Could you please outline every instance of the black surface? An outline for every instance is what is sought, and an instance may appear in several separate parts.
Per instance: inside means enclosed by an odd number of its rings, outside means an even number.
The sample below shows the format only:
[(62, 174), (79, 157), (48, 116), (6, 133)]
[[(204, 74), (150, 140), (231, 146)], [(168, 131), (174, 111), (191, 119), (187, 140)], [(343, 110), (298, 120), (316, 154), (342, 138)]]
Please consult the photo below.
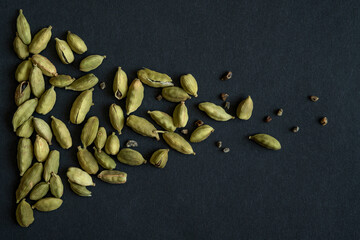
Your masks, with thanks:
[[(13, 1), (5, 0), (0, 3), (1, 13), (0, 64), (1, 88), (1, 169), (0, 179), (1, 239), (359, 239), (359, 126), (359, 29), (359, 1), (143, 1)], [(106, 54), (107, 58), (101, 67), (93, 71), (108, 87), (103, 91), (96, 87), (94, 93), (94, 105), (88, 116), (97, 115), (109, 134), (112, 130), (108, 117), (108, 106), (117, 101), (113, 96), (111, 86), (117, 66), (122, 66), (131, 81), (140, 67), (147, 67), (170, 74), (178, 86), (181, 74), (192, 73), (199, 82), (199, 97), (186, 102), (190, 112), (189, 129), (193, 130), (193, 121), (201, 119), (215, 128), (215, 132), (204, 142), (193, 145), (197, 156), (186, 156), (170, 150), (168, 166), (160, 171), (148, 164), (138, 167), (130, 167), (118, 163), (117, 168), (128, 173), (128, 182), (120, 186), (110, 185), (96, 180), (92, 198), (81, 198), (72, 193), (66, 181), (66, 169), (70, 166), (77, 166), (76, 151), (82, 126), (68, 124), (75, 144), (69, 151), (61, 150), (60, 175), (65, 183), (64, 204), (59, 210), (49, 213), (35, 212), (35, 221), (28, 230), (18, 226), (15, 219), (15, 191), (19, 181), (16, 159), (17, 138), (11, 130), (11, 119), (16, 108), (12, 97), (17, 84), (14, 78), (15, 67), (21, 62), (11, 50), (19, 8), (23, 8), (34, 35), (40, 28), (53, 25), (53, 37), (65, 38), (67, 29), (84, 38), (89, 50), (85, 55), (76, 55), (76, 62), (69, 66), (63, 65), (56, 55), (53, 38), (43, 54), (53, 61), (59, 72), (78, 77), (83, 74), (77, 70), (81, 59), (90, 54)], [(254, 100), (254, 112), (250, 121), (215, 122), (197, 109), (197, 104), (203, 101), (210, 101), (221, 105), (219, 95), (222, 91), (228, 93), (232, 104), (230, 112), (235, 115), (237, 103), (249, 94)], [(138, 149), (148, 160), (154, 150), (167, 147), (165, 143), (139, 136), (126, 127), (120, 137), (122, 147), (128, 138), (139, 141)], [(78, 93), (56, 88), (58, 99), (55, 107), (49, 115), (42, 118), (49, 122), (51, 114), (68, 122), (70, 106)], [(147, 117), (146, 111), (158, 109), (171, 113), (176, 105), (165, 101), (157, 102), (154, 97), (161, 91), (146, 86), (144, 103), (135, 114)], [(276, 152), (264, 149), (249, 141), (246, 136), (260, 132), (269, 133), (280, 140), (284, 149)], [(224, 145), (231, 148), (231, 152), (226, 155), (215, 147), (216, 140), (222, 140)], [(233, 70), (233, 78), (225, 82), (219, 80), (219, 75), (228, 70)], [(320, 125), (318, 119), (326, 115), (330, 123), (325, 127)], [(273, 112), (280, 107), (284, 109), (284, 114), (280, 119)], [(308, 100), (308, 95), (317, 95), (321, 99), (315, 103)], [(268, 114), (274, 117), (272, 122), (264, 124), (263, 119)], [(289, 130), (297, 124), (301, 130), (295, 134)], [(60, 149), (56, 142), (51, 149)]]

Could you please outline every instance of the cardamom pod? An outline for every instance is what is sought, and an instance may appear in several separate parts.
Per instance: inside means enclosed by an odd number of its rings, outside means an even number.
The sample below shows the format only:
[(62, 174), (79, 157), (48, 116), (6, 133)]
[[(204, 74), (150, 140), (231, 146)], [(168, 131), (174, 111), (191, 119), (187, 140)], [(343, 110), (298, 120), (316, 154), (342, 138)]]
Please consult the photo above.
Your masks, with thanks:
[(23, 10), (21, 8), (19, 11), (19, 15), (18, 15), (16, 24), (18, 35), (19, 33), (19, 38), (21, 39), (24, 44), (29, 45), (31, 42), (31, 31), (30, 26), (27, 20), (23, 14)]
[(31, 90), (30, 85), (28, 81), (22, 81), (17, 87), (15, 93), (15, 102), (17, 106), (19, 106), (30, 98)]
[(253, 102), (250, 96), (248, 96), (248, 97), (240, 102), (237, 108), (237, 116), (239, 119), (246, 120), (250, 119), (251, 115), (252, 115), (253, 107)]
[(88, 173), (84, 171), (79, 168), (75, 167), (69, 167), (67, 172), (66, 174), (70, 181), (76, 184), (83, 186), (95, 186), (95, 184), (92, 179), (92, 178)]
[(164, 112), (160, 111), (149, 111), (147, 112), (154, 121), (160, 126), (164, 129), (168, 131), (174, 132), (176, 129), (173, 119), (170, 115)]
[(167, 100), (171, 102), (177, 102), (186, 101), (187, 99), (191, 99), (191, 97), (181, 88), (173, 86), (174, 87), (167, 87), (162, 89), (162, 96)]
[(143, 158), (142, 154), (137, 151), (130, 148), (124, 148), (122, 149), (121, 149), (117, 156), (117, 158), (121, 163), (126, 164), (132, 166), (138, 166), (144, 164), (146, 164), (147, 161)]
[(187, 93), (196, 97), (198, 96), (197, 91), (198, 93), (198, 85), (196, 80), (193, 76), (192, 74), (185, 74), (187, 75), (182, 75), (180, 78), (180, 83), (182, 87)]
[(15, 52), (19, 58), (24, 60), (25, 59), (29, 56), (29, 53), (28, 46), (25, 44), (23, 42), (20, 38), (18, 33), (16, 33), (16, 36), (13, 42), (13, 47)]
[(87, 47), (84, 41), (77, 35), (68, 31), (67, 37), (67, 41), (70, 47), (74, 52), (78, 54), (82, 54), (87, 51)]
[(122, 67), (118, 67), (118, 69), (115, 75), (113, 83), (113, 89), (115, 97), (116, 98), (120, 100), (126, 97), (128, 90), (128, 79), (126, 73), (120, 68)]
[(16, 131), (16, 135), (23, 138), (30, 138), (34, 130), (33, 123), (33, 116), (32, 116), (22, 124)]
[(157, 130), (154, 125), (144, 118), (136, 116), (137, 115), (131, 115), (127, 117), (126, 125), (128, 126), (134, 131), (139, 134), (143, 136), (147, 136), (149, 137), (156, 138), (156, 140), (160, 140), (160, 138)]
[(98, 130), (99, 126), (99, 119), (95, 116), (91, 116), (85, 124), (82, 130), (81, 135), (81, 141), (83, 145), (85, 148), (93, 143), (97, 135)]
[(34, 163), (33, 166), (28, 169), (22, 177), (20, 181), (20, 183), (16, 191), (16, 203), (19, 203), (32, 189), (37, 183), (41, 181), (41, 176), (43, 171), (43, 167), (42, 163)]
[(81, 148), (79, 145), (77, 155), (78, 161), (80, 165), (83, 170), (90, 174), (95, 174), (98, 172), (99, 168), (98, 164), (96, 160), (92, 154), (85, 148)]
[(49, 41), (50, 41), (52, 34), (51, 29), (52, 31), (52, 26), (47, 27), (49, 28), (44, 28), (42, 29), (37, 33), (35, 35), (29, 46), (29, 52), (33, 54), (38, 54), (46, 48)]
[(51, 85), (52, 85), (59, 88), (63, 88), (70, 85), (71, 84), (75, 81), (75, 79), (68, 75), (58, 75), (54, 77), (51, 77), (49, 81)]
[(59, 151), (55, 150), (51, 150), (53, 151), (50, 151), (49, 155), (44, 165), (43, 177), (46, 182), (50, 182), (49, 181), (51, 177), (51, 173), (53, 173), (57, 174), (58, 172), (59, 167), (60, 155)]
[(53, 135), (50, 126), (42, 119), (33, 117), (33, 123), (35, 130), (39, 136), (40, 136), (45, 139), (48, 143), (50, 145), (52, 145), (52, 142), (51, 142)]
[(119, 151), (120, 147), (120, 143), (119, 139), (116, 135), (114, 131), (107, 139), (105, 145), (105, 152), (110, 155), (116, 155)]
[(60, 177), (60, 176), (55, 173), (52, 172), (51, 174), (50, 183), (50, 190), (52, 195), (57, 198), (61, 198), (63, 194), (64, 188), (62, 181)]
[(39, 182), (31, 191), (29, 196), (30, 200), (36, 201), (44, 197), (48, 192), (50, 188), (50, 184), (47, 182)]
[(41, 70), (37, 66), (36, 64), (35, 64), (30, 72), (29, 79), (30, 86), (33, 94), (38, 98), (44, 93), (45, 89), (45, 83), (43, 75)]
[(100, 127), (98, 130), (96, 137), (94, 141), (94, 143), (99, 152), (101, 152), (102, 148), (104, 148), (107, 138), (107, 134), (105, 129), (104, 127)]
[(93, 95), (93, 91), (94, 89), (93, 88), (82, 92), (75, 100), (70, 111), (70, 121), (74, 124), (81, 124), (84, 120), (91, 107), (93, 104), (92, 99)]
[(95, 69), (101, 65), (103, 61), (106, 57), (104, 54), (104, 56), (98, 55), (91, 55), (83, 59), (80, 63), (80, 71), (87, 72), (91, 71)]
[(48, 114), (53, 108), (56, 102), (56, 93), (54, 89), (54, 86), (51, 86), (50, 88), (43, 93), (39, 100), (38, 107), (37, 105), (36, 112), (43, 115), (44, 115)]
[(68, 129), (65, 124), (61, 120), (56, 118), (53, 116), (51, 116), (52, 120), (51, 125), (51, 127), (54, 133), (56, 139), (60, 146), (64, 149), (69, 149), (72, 145), (72, 138), (70, 133)]
[(32, 99), (30, 99), (26, 101), (21, 105), (19, 106), (14, 114), (12, 121), (13, 129), (14, 132), (26, 121), (28, 120), (35, 110), (37, 106), (38, 102), (38, 99), (36, 98)]
[(267, 134), (255, 134), (257, 135), (249, 136), (249, 139), (254, 141), (258, 144), (268, 149), (275, 150), (279, 150), (281, 149), (281, 145), (279, 141), (273, 137)]
[(49, 154), (49, 146), (46, 140), (40, 136), (38, 135), (36, 135), (36, 138), (34, 144), (34, 154), (36, 158), (39, 162), (44, 162), (47, 158)]
[(203, 141), (209, 137), (212, 132), (213, 134), (214, 130), (215, 129), (208, 125), (202, 125), (194, 130), (190, 137), (190, 142), (199, 142)]
[(84, 186), (82, 186), (78, 184), (71, 182), (68, 178), (68, 181), (70, 185), (71, 190), (76, 194), (80, 196), (89, 197), (91, 196), (91, 191), (90, 191)]
[(195, 152), (194, 152), (192, 147), (191, 146), (183, 137), (176, 133), (170, 132), (166, 132), (162, 134), (165, 141), (169, 146), (177, 151), (182, 153), (185, 154), (191, 154), (195, 155)]
[(27, 81), (29, 78), (30, 72), (33, 66), (32, 63), (31, 59), (29, 59), (21, 62), (18, 66), (15, 72), (15, 78), (18, 82)]
[(29, 202), (28, 204), (24, 198), (18, 205), (16, 211), (16, 219), (18, 223), (21, 227), (27, 227), (33, 223), (34, 221), (33, 210), (30, 205)]
[(141, 106), (144, 96), (144, 87), (139, 79), (134, 79), (130, 85), (128, 91), (126, 101), (126, 107), (127, 115), (129, 115), (133, 112), (134, 112)]
[(181, 128), (185, 127), (187, 124), (189, 117), (187, 108), (184, 101), (181, 101), (175, 108), (173, 114), (173, 121), (175, 126)]
[(111, 104), (109, 110), (109, 116), (112, 127), (118, 131), (119, 135), (121, 135), (121, 130), (123, 129), (125, 120), (122, 108), (118, 105), (114, 104)]
[(58, 74), (55, 66), (45, 57), (39, 54), (34, 54), (31, 59), (33, 64), (38, 66), (41, 70), (44, 75), (50, 77), (57, 76)]
[(172, 80), (167, 74), (161, 73), (145, 68), (140, 70), (137, 73), (139, 79), (145, 84), (151, 87), (159, 88), (162, 87), (169, 87), (174, 85), (172, 82)]
[(210, 102), (202, 102), (204, 103), (200, 103), (198, 106), (200, 110), (205, 112), (209, 117), (217, 121), (227, 121), (231, 119), (232, 119), (236, 118), (227, 113), (226, 112), (222, 107)]
[(103, 170), (97, 177), (103, 181), (112, 184), (121, 184), (126, 183), (127, 179), (127, 174), (124, 172), (123, 172), (116, 170)]
[(103, 151), (99, 151), (96, 147), (93, 147), (94, 151), (94, 155), (96, 159), (100, 166), (101, 166), (106, 169), (111, 170), (115, 168), (116, 166), (116, 164), (114, 160), (108, 155), (104, 152)]
[(77, 79), (72, 83), (68, 86), (65, 87), (66, 90), (81, 91), (87, 90), (93, 87), (97, 84), (99, 80), (94, 74), (90, 73), (89, 73)]
[(23, 176), (27, 169), (31, 166), (33, 158), (33, 145), (30, 139), (26, 138), (21, 138), (18, 143), (17, 152), (17, 162), (18, 168), (20, 172), (20, 176)]
[(63, 200), (59, 198), (49, 197), (48, 198), (44, 198), (37, 201), (32, 207), (33, 209), (37, 209), (38, 211), (47, 212), (52, 211), (57, 209), (62, 205), (63, 201)]
[(166, 166), (168, 159), (168, 155), (169, 149), (160, 149), (156, 151), (152, 154), (152, 155), (150, 159), (150, 163), (156, 167), (159, 168), (164, 168)]
[(57, 53), (61, 61), (65, 64), (69, 64), (73, 62), (74, 60), (74, 55), (70, 47), (67, 42), (58, 38), (55, 38), (56, 44), (55, 46), (56, 48)]

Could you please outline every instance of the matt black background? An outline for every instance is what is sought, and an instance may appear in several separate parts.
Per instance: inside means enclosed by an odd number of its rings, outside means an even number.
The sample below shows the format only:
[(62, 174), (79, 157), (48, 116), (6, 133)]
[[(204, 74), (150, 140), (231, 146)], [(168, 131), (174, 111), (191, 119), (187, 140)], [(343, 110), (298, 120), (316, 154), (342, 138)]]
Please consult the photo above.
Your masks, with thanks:
[[(0, 179), (1, 239), (275, 239), (359, 239), (359, 126), (359, 26), (359, 1), (259, 1), (73, 1), (15, 1), (5, 0), (0, 3), (1, 12), (0, 65), (1, 87), (1, 168)], [(168, 164), (165, 169), (156, 169), (149, 164), (137, 167), (126, 166), (118, 163), (117, 168), (128, 173), (128, 183), (118, 186), (110, 185), (95, 179), (96, 187), (90, 189), (93, 193), (92, 198), (82, 198), (72, 193), (66, 181), (66, 169), (70, 166), (78, 166), (76, 155), (82, 125), (67, 124), (72, 133), (74, 144), (70, 150), (62, 151), (55, 140), (51, 148), (61, 150), (60, 175), (65, 185), (62, 208), (50, 213), (35, 212), (35, 221), (27, 230), (18, 226), (15, 219), (15, 193), (19, 180), (16, 158), (17, 136), (12, 132), (11, 120), (16, 108), (13, 97), (17, 83), (13, 75), (20, 61), (11, 48), (16, 29), (16, 16), (22, 7), (34, 34), (43, 27), (53, 25), (53, 37), (66, 38), (66, 31), (70, 30), (83, 38), (88, 46), (88, 52), (78, 56), (72, 65), (63, 65), (56, 54), (54, 38), (42, 53), (56, 65), (59, 73), (78, 77), (82, 75), (77, 66), (82, 59), (89, 54), (104, 54), (108, 58), (93, 73), (108, 85), (104, 91), (95, 86), (94, 105), (87, 116), (97, 115), (109, 134), (113, 131), (108, 118), (108, 106), (115, 101), (124, 107), (124, 101), (115, 100), (112, 91), (112, 81), (118, 65), (125, 70), (130, 80), (134, 79), (139, 68), (146, 67), (169, 74), (178, 86), (181, 74), (192, 73), (199, 82), (199, 97), (186, 101), (191, 116), (187, 128), (192, 131), (194, 121), (201, 119), (215, 128), (215, 132), (203, 143), (192, 144), (197, 156), (187, 156), (170, 150)], [(248, 121), (234, 120), (227, 122), (216, 122), (197, 109), (197, 104), (206, 100), (222, 105), (218, 95), (223, 92), (229, 93), (232, 105), (229, 113), (235, 114), (237, 104), (249, 94), (254, 100), (254, 116)], [(49, 115), (43, 117), (49, 124), (51, 114), (68, 123), (71, 104), (79, 93), (57, 89), (57, 103)], [(145, 86), (145, 98), (141, 107), (134, 114), (148, 118), (147, 110), (163, 110), (171, 114), (176, 104), (154, 100), (160, 90)], [(148, 160), (155, 149), (167, 147), (163, 140), (158, 141), (135, 134), (127, 126), (120, 137), (122, 147), (128, 139), (135, 139), (141, 145), (137, 148)], [(281, 151), (270, 151), (262, 148), (247, 139), (249, 135), (262, 132), (267, 133), (279, 139), (283, 147)], [(217, 140), (222, 140), (224, 145), (231, 148), (231, 153), (225, 154), (214, 145)], [(233, 78), (227, 81), (219, 81), (219, 76), (226, 70), (233, 70)], [(318, 123), (321, 116), (328, 116), (329, 124), (324, 127)], [(283, 117), (276, 117), (274, 111), (280, 107), (284, 109)], [(308, 95), (317, 95), (321, 99), (315, 103), (308, 100)], [(267, 115), (273, 116), (273, 122), (264, 123), (263, 119)], [(289, 130), (297, 124), (301, 130), (295, 134)]]

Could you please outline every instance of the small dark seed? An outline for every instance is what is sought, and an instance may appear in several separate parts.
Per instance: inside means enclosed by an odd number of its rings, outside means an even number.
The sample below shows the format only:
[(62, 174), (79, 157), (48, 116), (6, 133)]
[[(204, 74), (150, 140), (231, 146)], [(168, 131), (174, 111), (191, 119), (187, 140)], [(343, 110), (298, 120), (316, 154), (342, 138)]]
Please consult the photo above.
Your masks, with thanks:
[(221, 78), (221, 80), (227, 80), (231, 78), (232, 76), (232, 72), (230, 71), (226, 72), (225, 72)]
[(222, 141), (217, 141), (216, 144), (217, 147), (220, 148), (222, 147)]
[(128, 140), (126, 143), (126, 147), (129, 147), (127, 148), (132, 147), (138, 147), (138, 143), (134, 140)]
[(230, 102), (226, 101), (228, 102), (225, 102), (224, 109), (229, 110), (230, 108)]
[(220, 98), (224, 101), (226, 101), (229, 96), (227, 93), (221, 93)]
[(292, 128), (291, 131), (295, 133), (297, 133), (299, 130), (300, 129), (299, 126), (296, 126)]
[(159, 101), (163, 99), (161, 98), (163, 98), (161, 94), (160, 94), (156, 96), (156, 99)]
[(264, 120), (265, 122), (269, 122), (272, 121), (272, 118), (269, 116), (265, 117)]
[(183, 129), (182, 128), (181, 133), (185, 135), (188, 134), (188, 129)]
[(322, 125), (324, 126), (327, 125), (328, 121), (327, 117), (324, 117), (320, 119), (321, 126)]
[(310, 96), (310, 100), (314, 102), (318, 101), (319, 99), (319, 97), (315, 96)]
[(102, 90), (106, 88), (106, 83), (105, 82), (101, 82), (99, 86), (100, 86), (100, 90), (101, 88)]
[(226, 153), (230, 152), (230, 148), (227, 148), (227, 147), (223, 149), (223, 152)]
[(198, 127), (202, 126), (204, 123), (202, 120), (197, 120), (194, 124)]

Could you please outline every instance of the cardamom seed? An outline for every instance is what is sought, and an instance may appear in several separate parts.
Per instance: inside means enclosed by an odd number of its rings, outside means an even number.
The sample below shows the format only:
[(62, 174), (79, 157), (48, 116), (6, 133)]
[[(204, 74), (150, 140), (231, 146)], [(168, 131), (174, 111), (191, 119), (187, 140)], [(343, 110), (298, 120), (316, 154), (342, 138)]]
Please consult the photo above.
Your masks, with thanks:
[(33, 210), (30, 205), (29, 202), (28, 204), (24, 198), (18, 205), (16, 211), (16, 219), (18, 223), (21, 227), (27, 227), (33, 223), (34, 221)]
[(117, 156), (117, 158), (121, 163), (126, 164), (132, 166), (138, 166), (144, 164), (146, 164), (147, 161), (143, 158), (142, 154), (137, 151), (130, 148), (124, 148), (122, 149), (121, 149)]
[(192, 147), (191, 146), (183, 137), (176, 133), (170, 132), (166, 132), (162, 134), (165, 141), (169, 146), (177, 151), (182, 153), (185, 154), (191, 154), (195, 155), (195, 152), (194, 152)]
[(201, 142), (208, 138), (210, 135), (210, 134), (214, 132), (214, 128), (208, 125), (202, 125), (194, 130), (190, 137), (190, 142)]
[(104, 127), (100, 127), (98, 130), (96, 137), (94, 141), (94, 143), (99, 152), (101, 152), (102, 148), (104, 148), (107, 138), (107, 134), (105, 129)]
[(15, 78), (18, 82), (27, 81), (29, 78), (30, 72), (33, 66), (32, 63), (31, 59), (29, 59), (21, 62), (18, 66), (15, 72)]
[(152, 154), (152, 155), (150, 159), (150, 163), (156, 167), (159, 168), (164, 168), (166, 166), (168, 159), (168, 155), (169, 149), (160, 149), (156, 151)]
[(31, 166), (33, 158), (33, 145), (30, 139), (26, 138), (21, 138), (18, 143), (17, 152), (17, 162), (18, 168), (20, 172), (20, 176), (23, 176), (27, 169)]
[(120, 106), (115, 104), (111, 104), (109, 110), (109, 116), (112, 127), (118, 131), (119, 135), (121, 135), (121, 130), (123, 129), (125, 120), (124, 116), (123, 111)]
[(128, 79), (126, 73), (120, 68), (122, 67), (118, 67), (118, 69), (115, 75), (113, 83), (113, 89), (115, 97), (116, 98), (120, 100), (126, 97), (128, 89)]
[(154, 121), (160, 126), (164, 129), (168, 131), (174, 132), (176, 129), (173, 119), (170, 115), (164, 112), (158, 111), (149, 111), (147, 112)]
[(44, 165), (43, 177), (46, 182), (50, 182), (49, 181), (51, 177), (51, 173), (53, 173), (57, 174), (58, 172), (59, 167), (60, 155), (59, 151), (55, 150), (51, 150), (53, 151), (50, 151), (49, 155)]
[(236, 118), (227, 113), (226, 112), (222, 107), (210, 102), (202, 102), (204, 103), (200, 103), (198, 106), (200, 110), (205, 112), (209, 117), (217, 121), (227, 121), (231, 119), (232, 119)]
[(49, 146), (46, 140), (40, 136), (38, 135), (36, 135), (36, 138), (34, 144), (34, 154), (36, 158), (39, 162), (44, 162), (47, 158), (49, 154)]
[(92, 99), (93, 95), (93, 91), (94, 89), (93, 88), (82, 92), (75, 100), (70, 111), (70, 121), (74, 124), (81, 124), (84, 120), (91, 107), (93, 104)]
[(106, 57), (104, 54), (104, 56), (98, 55), (91, 55), (83, 59), (80, 63), (80, 71), (87, 72), (91, 71), (95, 69), (101, 65), (103, 61)]
[(47, 46), (47, 45), (51, 38), (52, 34), (51, 29), (52, 31), (52, 26), (47, 27), (49, 28), (44, 28), (42, 29), (37, 33), (35, 35), (29, 46), (29, 52), (33, 54), (37, 54), (44, 50)]
[(119, 151), (120, 147), (120, 143), (119, 139), (116, 135), (114, 131), (110, 136), (109, 135), (106, 141), (105, 148), (105, 152), (110, 155), (116, 155)]
[(172, 82), (172, 80), (167, 74), (161, 73), (145, 68), (140, 70), (137, 73), (139, 79), (145, 84), (151, 87), (159, 88), (162, 87), (169, 87), (174, 85)]
[(15, 93), (15, 102), (17, 106), (19, 106), (30, 98), (31, 91), (29, 82), (27, 81), (22, 81), (17, 87)]
[(30, 86), (33, 94), (38, 98), (44, 93), (45, 89), (45, 83), (43, 75), (41, 70), (37, 66), (36, 64), (35, 64), (30, 72), (29, 79)]
[(15, 52), (19, 58), (24, 60), (25, 59), (29, 56), (29, 53), (28, 46), (25, 44), (23, 42), (20, 38), (18, 33), (16, 33), (16, 36), (13, 42), (13, 47)]
[(39, 182), (32, 190), (29, 197), (31, 200), (36, 201), (44, 197), (48, 192), (50, 188), (50, 184), (47, 182)]
[(191, 97), (181, 88), (173, 86), (174, 87), (167, 87), (162, 89), (162, 96), (167, 100), (171, 102), (177, 102), (186, 101), (187, 99), (191, 99)]
[(159, 134), (158, 134), (157, 130), (154, 125), (144, 118), (136, 116), (137, 115), (131, 115), (127, 117), (126, 125), (128, 126), (134, 131), (139, 134), (143, 136), (147, 136), (149, 137), (156, 138), (156, 140), (160, 140)]
[(95, 186), (95, 184), (92, 179), (92, 178), (88, 173), (84, 171), (79, 168), (75, 167), (70, 167), (67, 172), (67, 176), (71, 182), (83, 186)]
[(237, 116), (239, 119), (246, 120), (250, 119), (251, 115), (252, 115), (253, 107), (253, 102), (250, 96), (248, 96), (248, 97), (239, 103), (237, 110)]
[(35, 110), (38, 103), (38, 99), (36, 98), (32, 99), (30, 99), (26, 101), (21, 105), (19, 106), (14, 114), (12, 121), (13, 129), (14, 132), (26, 121), (28, 120)]
[(53, 77), (58, 75), (56, 68), (47, 58), (39, 54), (34, 54), (31, 59), (33, 64), (38, 66), (41, 70), (44, 75), (49, 77)]
[(99, 119), (95, 116), (91, 116), (85, 124), (82, 130), (81, 135), (81, 141), (83, 145), (85, 148), (93, 143), (96, 137), (98, 131), (99, 125)]
[(66, 90), (81, 91), (87, 90), (93, 87), (97, 84), (99, 80), (94, 74), (90, 73), (89, 73), (77, 79), (72, 83), (68, 86), (65, 87)]
[(84, 186), (82, 186), (78, 184), (71, 182), (68, 178), (68, 181), (70, 185), (71, 190), (76, 194), (80, 196), (89, 197), (91, 196), (91, 191), (90, 191)]
[(87, 47), (84, 41), (77, 35), (68, 31), (67, 37), (67, 41), (70, 47), (74, 52), (78, 54), (82, 54), (87, 51)]
[(51, 85), (55, 86), (56, 87), (63, 88), (70, 85), (71, 84), (75, 81), (75, 79), (68, 75), (58, 75), (54, 77), (51, 77), (49, 81)]
[(49, 197), (48, 198), (44, 198), (37, 201), (32, 207), (33, 209), (37, 209), (39, 211), (46, 212), (53, 211), (57, 209), (62, 205), (63, 201), (63, 200), (59, 198)]
[(128, 91), (126, 101), (126, 107), (127, 115), (129, 115), (133, 112), (134, 112), (141, 106), (144, 96), (144, 87), (139, 79), (134, 79), (130, 85)]
[(30, 138), (34, 130), (33, 123), (33, 118), (32, 116), (22, 124), (16, 131), (16, 135), (23, 138)]
[(99, 151), (96, 147), (93, 147), (94, 151), (94, 155), (96, 159), (100, 166), (101, 166), (106, 169), (111, 170), (115, 168), (116, 166), (116, 164), (114, 160), (104, 152), (103, 151)]
[(249, 139), (254, 141), (258, 144), (266, 148), (273, 150), (279, 150), (281, 149), (281, 145), (279, 141), (273, 137), (267, 134), (255, 134), (257, 135), (249, 136)]
[(23, 10), (21, 8), (19, 11), (19, 14), (17, 18), (17, 24), (16, 22), (17, 31), (19, 35), (19, 37), (22, 41), (24, 44), (29, 45), (31, 42), (31, 31), (30, 26), (27, 20), (23, 14)]
[(127, 174), (124, 172), (123, 172), (116, 170), (103, 170), (97, 177), (103, 181), (112, 184), (121, 184), (126, 183), (127, 179)]
[(196, 97), (198, 96), (197, 91), (198, 93), (198, 85), (196, 80), (193, 76), (192, 74), (187, 74), (180, 77), (180, 83), (182, 87), (187, 93)]
[(69, 64), (73, 62), (74, 60), (74, 55), (70, 47), (66, 41), (62, 40), (58, 39), (60, 38), (55, 38), (56, 44), (55, 46), (56, 48), (57, 53), (61, 61), (65, 64)]
[(51, 174), (50, 183), (50, 190), (52, 195), (57, 198), (61, 198), (63, 194), (64, 188), (62, 181), (60, 177), (60, 176), (55, 173), (52, 172)]
[(53, 116), (51, 116), (52, 120), (51, 125), (51, 127), (54, 133), (56, 139), (60, 146), (64, 149), (69, 149), (72, 145), (72, 138), (70, 133), (68, 129), (65, 124), (61, 120), (56, 118)]
[(43, 167), (42, 163), (34, 163), (33, 166), (28, 169), (22, 177), (20, 181), (20, 183), (16, 191), (16, 203), (19, 203), (32, 189), (37, 183), (41, 181), (41, 177), (43, 169)]
[(33, 123), (35, 130), (39, 136), (40, 136), (45, 139), (48, 143), (50, 145), (52, 145), (52, 142), (51, 142), (53, 135), (50, 126), (42, 119), (33, 117)]
[(95, 174), (97, 173), (99, 169), (98, 164), (96, 160), (92, 154), (85, 148), (81, 148), (79, 145), (77, 155), (78, 161), (80, 165), (83, 170), (90, 174)]
[(177, 105), (174, 110), (173, 115), (173, 121), (175, 126), (181, 128), (185, 127), (187, 124), (189, 117), (187, 108), (184, 101), (183, 101)]
[(45, 115), (49, 113), (53, 108), (56, 102), (56, 93), (54, 89), (54, 86), (51, 86), (49, 89), (44, 92), (40, 98), (38, 105), (36, 109), (36, 112), (40, 114)]

